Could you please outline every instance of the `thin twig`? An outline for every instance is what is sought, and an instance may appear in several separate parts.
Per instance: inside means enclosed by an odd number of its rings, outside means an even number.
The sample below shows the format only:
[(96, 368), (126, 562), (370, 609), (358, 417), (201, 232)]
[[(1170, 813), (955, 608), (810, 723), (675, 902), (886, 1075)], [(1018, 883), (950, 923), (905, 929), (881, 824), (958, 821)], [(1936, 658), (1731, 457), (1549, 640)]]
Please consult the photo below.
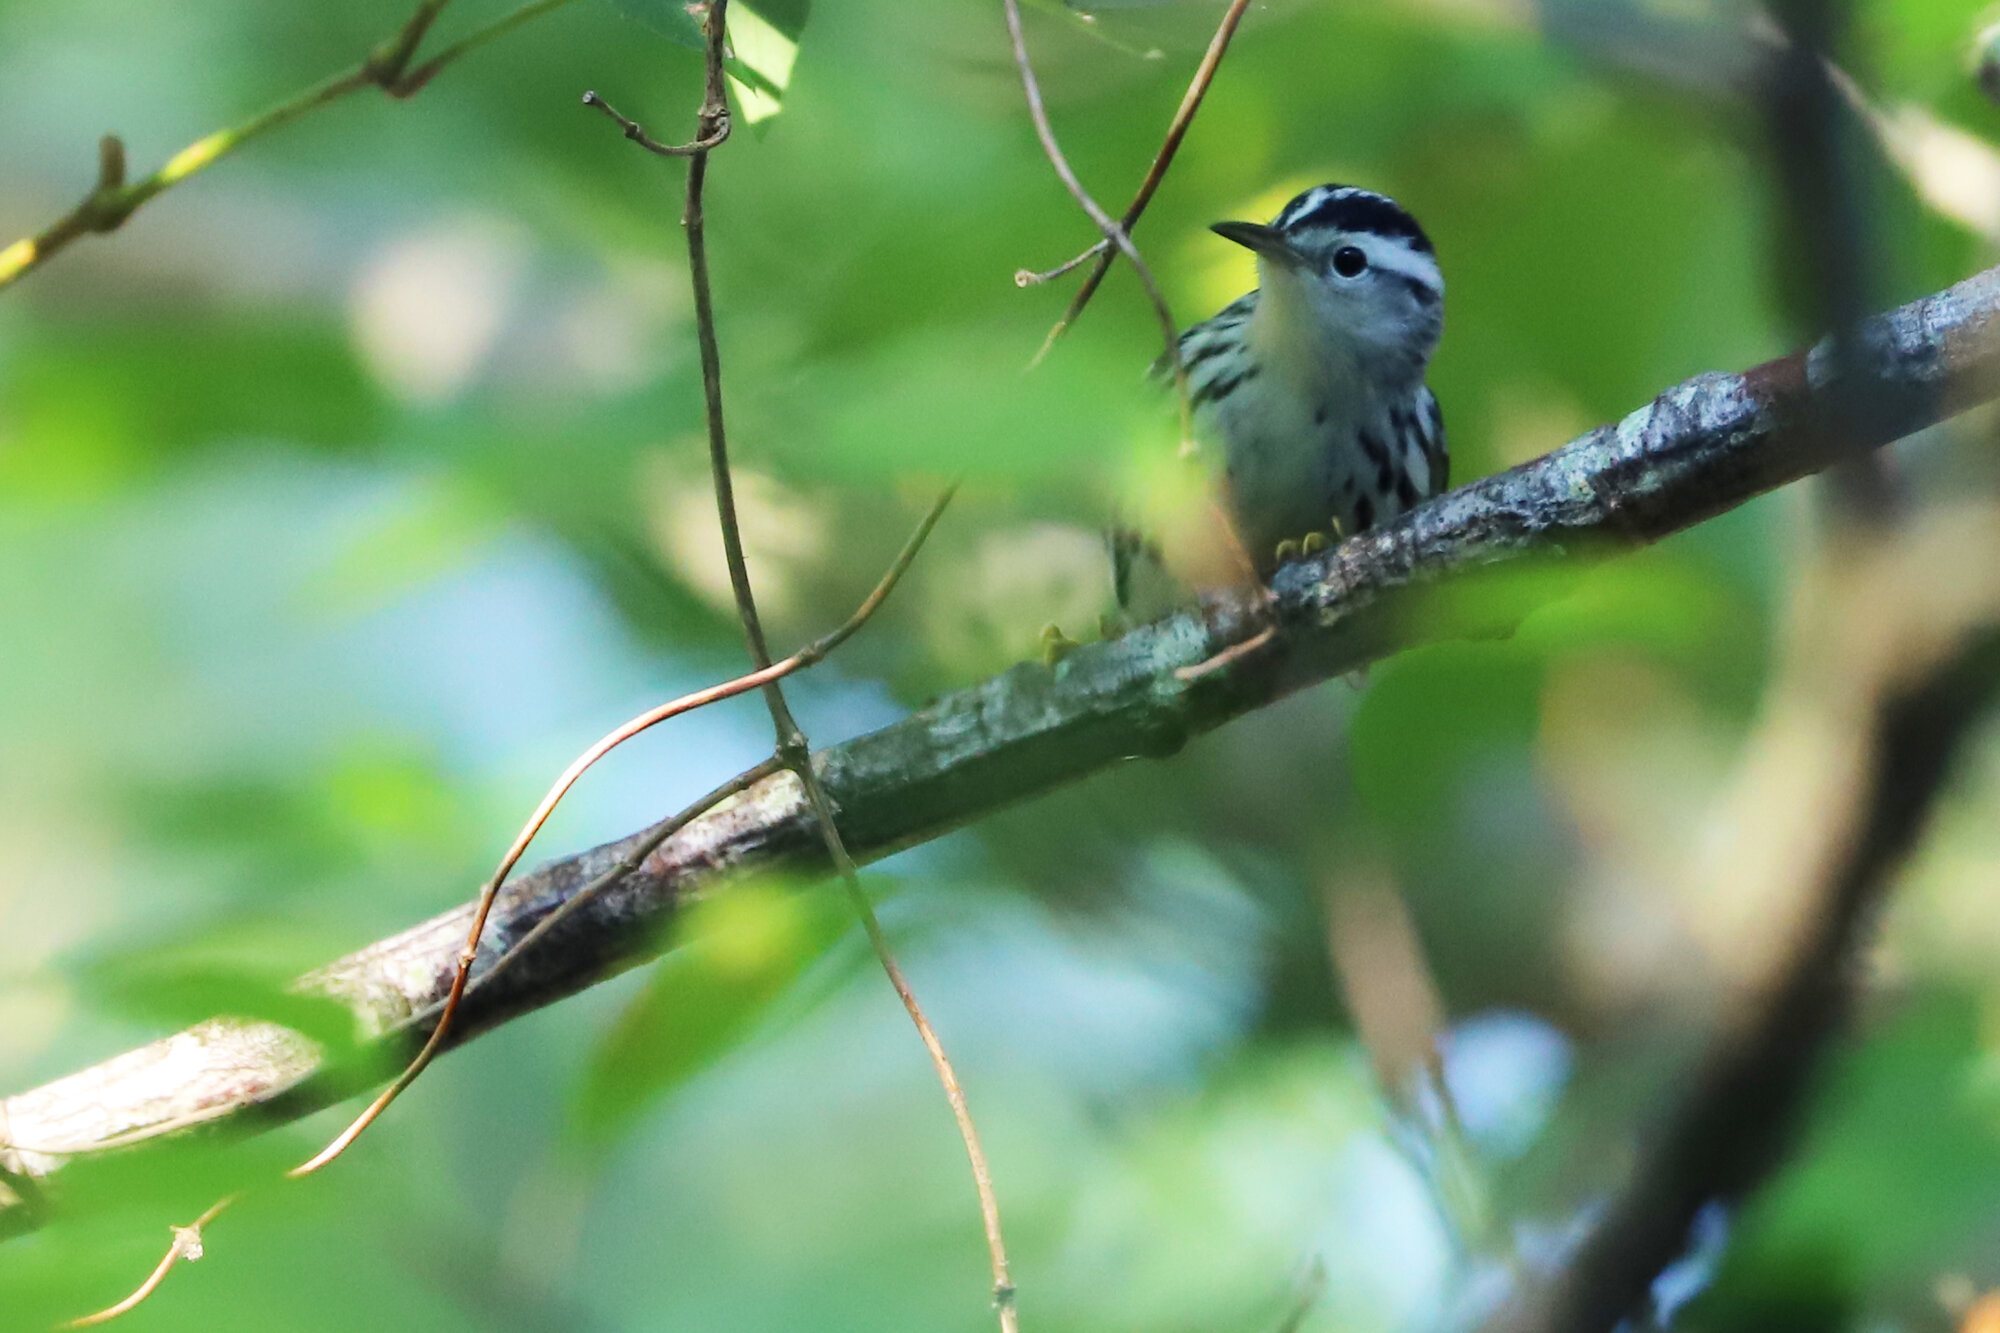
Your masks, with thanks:
[[(728, 780), (649, 833), (617, 863), (565, 899), (558, 908), (544, 917), (468, 987), (468, 994), (489, 984), (563, 920), (593, 899), (596, 895), (636, 870), (652, 852), (686, 825), (724, 801), (787, 767), (775, 754), (750, 769)], [(885, 601), (924, 544), (956, 490), (955, 484), (940, 495), (873, 591), (847, 622), (794, 655), (809, 665), (826, 657), (865, 623)]]
[[(1015, 1297), (990, 1170), (964, 1093), (949, 1058), (898, 963), (858, 876), (857, 868), (837, 828), (831, 803), (812, 764), (808, 740), (790, 710), (776, 678), (764, 690), (776, 737), (776, 755), (800, 780), (827, 852), (841, 878), (878, 959), (929, 1053), (968, 1155), (989, 1250), (994, 1300), (1002, 1333), (1017, 1333)], [(720, 366), (707, 255), (703, 199), (709, 150), (700, 147), (690, 154), (683, 216), (695, 306), (712, 476), (729, 577), (750, 655), (759, 668), (769, 662), (769, 654), (748, 573), (734, 497), (723, 409)], [(703, 22), (707, 45), (706, 86), (695, 141), (707, 140), (728, 120), (723, 69), (727, 0), (711, 0)]]
[(655, 725), (695, 709), (752, 691), (807, 664), (797, 654), (781, 662), (662, 704), (628, 721), (592, 745), (563, 771), (514, 840), (495, 874), (482, 886), (467, 939), (458, 956), (453, 981), (438, 1021), (421, 1050), (401, 1074), (344, 1130), (317, 1155), (286, 1173), (293, 1178), (311, 1174), (333, 1161), (421, 1075), (441, 1049), (465, 990), (485, 926), (506, 877), (560, 800), (588, 768), (617, 745)]
[(450, 0), (420, 0), (412, 15), (392, 38), (376, 47), (364, 62), (362, 68), (372, 81), (387, 85), (399, 79), (432, 25)]
[[(685, 695), (642, 713), (605, 735), (570, 763), (545, 795), (481, 891), (466, 942), (459, 955), (452, 985), (427, 1041), (405, 1070), (324, 1150), (288, 1173), (292, 1178), (310, 1174), (334, 1160), (419, 1077), (442, 1048), (470, 980), (470, 972), (495, 901), (506, 879), (559, 803), (584, 772), (615, 747), (657, 724), (725, 699), (770, 686), (783, 677), (816, 664), (857, 632), (887, 599), (916, 556), (954, 493), (955, 487), (943, 492), (875, 588), (842, 625), (777, 663), (768, 662), (739, 678)], [(726, 784), (711, 795), (718, 801), (740, 789)], [(680, 818), (684, 823), (707, 808), (703, 806)]]
[[(1180, 104), (1146, 176), (1119, 223), (1128, 236), (1141, 217), (1168, 170), (1210, 86), (1250, 0), (1231, 1)], [(1077, 318), (1107, 274), (1113, 259), (1106, 242), (1101, 240), (1075, 258), (1046, 273), (1028, 275), (1032, 282), (1046, 281), (1067, 272), (1093, 256), (1098, 262), (1082, 283), (1067, 309), (1048, 333), (1041, 356)], [(1030, 286), (1017, 273), (1017, 282)]]
[(420, 91), (443, 69), (469, 53), (544, 15), (571, 4), (574, 0), (533, 0), (450, 44), (425, 63), (383, 87), (388, 94), (399, 99), (406, 98)]
[(1108, 252), (1110, 242), (1101, 238), (1084, 251), (1052, 269), (1044, 271), (1036, 271), (1023, 268), (1016, 271), (1015, 280), (1017, 286), (1026, 287), (1043, 284), (1074, 270), (1093, 258)]
[(630, 875), (660, 846), (687, 825), (724, 802), (784, 769), (784, 764), (774, 755), (717, 786), (647, 834), (615, 865), (595, 877), (540, 920), (467, 988), (468, 995), (488, 986), (562, 922), (606, 889)]
[[(1008, 30), (1026, 101), (1036, 133), (1054, 171), (1074, 200), (1098, 227), (1106, 241), (1123, 253), (1138, 274), (1161, 327), (1165, 350), (1164, 356), (1172, 371), (1178, 398), (1183, 442), (1192, 440), (1192, 409), (1187, 372), (1179, 351), (1179, 329), (1153, 274), (1122, 225), (1110, 217), (1083, 186), (1056, 140), (1028, 50), (1018, 0), (1002, 0)], [(1047, 341), (1029, 364), (1038, 365), (1050, 345)]]
[(648, 136), (641, 125), (619, 113), (594, 91), (586, 91), (581, 99), (584, 106), (597, 108), (622, 128), (624, 137), (650, 152), (663, 157), (687, 157), (719, 147), (728, 137), (733, 125), (726, 109), (713, 132), (686, 144), (678, 145), (663, 144)]
[(1241, 659), (1259, 650), (1272, 642), (1277, 631), (1276, 624), (1267, 624), (1251, 637), (1227, 647), (1199, 663), (1179, 668), (1173, 673), (1176, 681), (1184, 684), (1194, 682), (1229, 667)]
[(1324, 1259), (1316, 1257), (1300, 1284), (1291, 1306), (1275, 1333), (1297, 1333), (1324, 1295), (1327, 1283), (1327, 1273)]
[(162, 1283), (173, 1267), (183, 1259), (192, 1262), (204, 1257), (202, 1230), (242, 1196), (238, 1191), (218, 1200), (189, 1225), (172, 1227), (173, 1239), (168, 1249), (147, 1279), (129, 1295), (112, 1306), (59, 1325), (60, 1329), (75, 1329), (99, 1325), (120, 1317), (146, 1300)]
[(4, 288), (85, 235), (115, 232), (142, 205), (247, 143), (358, 90), (372, 86), (397, 99), (412, 97), (453, 61), (537, 17), (567, 5), (574, 0), (536, 0), (476, 29), (418, 68), (409, 67), (416, 50), (449, 0), (424, 0), (400, 28), (355, 65), (233, 127), (211, 133), (179, 151), (151, 175), (127, 184), (122, 142), (111, 134), (101, 139), (98, 183), (72, 210), (43, 231), (0, 248), (0, 288)]
[(827, 850), (842, 880), (881, 966), (924, 1043), (948, 1101), (969, 1160), (979, 1202), (993, 1281), (993, 1299), (1002, 1333), (1017, 1333), (1016, 1289), (1013, 1284), (991, 1172), (967, 1100), (950, 1059), (899, 964), (858, 877), (858, 869), (838, 831), (831, 803), (817, 775), (812, 771), (809, 752), (800, 749), (793, 763), (811, 804)]

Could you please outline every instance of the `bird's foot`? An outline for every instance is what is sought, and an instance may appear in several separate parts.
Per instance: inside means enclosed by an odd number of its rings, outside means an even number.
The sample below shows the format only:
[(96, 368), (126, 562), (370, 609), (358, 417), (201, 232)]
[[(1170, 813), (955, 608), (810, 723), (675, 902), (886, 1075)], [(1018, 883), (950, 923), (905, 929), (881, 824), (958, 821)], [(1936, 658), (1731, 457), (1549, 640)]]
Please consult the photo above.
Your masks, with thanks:
[(1057, 624), (1051, 623), (1043, 628), (1040, 635), (1040, 656), (1044, 665), (1053, 668), (1071, 652), (1080, 646), (1079, 642), (1068, 637)]
[(1322, 553), (1338, 542), (1342, 536), (1342, 527), (1337, 519), (1332, 522), (1331, 532), (1319, 530), (1309, 532), (1299, 539), (1286, 539), (1278, 543), (1275, 550), (1275, 563), (1282, 565), (1303, 557), (1308, 557)]

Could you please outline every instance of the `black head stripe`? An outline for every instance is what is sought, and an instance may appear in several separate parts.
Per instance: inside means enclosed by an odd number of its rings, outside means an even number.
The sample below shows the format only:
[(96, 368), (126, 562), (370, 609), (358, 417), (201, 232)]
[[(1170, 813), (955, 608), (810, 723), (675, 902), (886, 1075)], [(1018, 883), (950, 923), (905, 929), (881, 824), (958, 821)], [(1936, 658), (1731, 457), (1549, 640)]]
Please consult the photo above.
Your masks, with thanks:
[(1418, 252), (1431, 253), (1433, 247), (1417, 221), (1399, 205), (1386, 196), (1352, 186), (1326, 185), (1304, 192), (1289, 202), (1273, 224), (1282, 231), (1323, 229), (1365, 233), (1404, 239)]

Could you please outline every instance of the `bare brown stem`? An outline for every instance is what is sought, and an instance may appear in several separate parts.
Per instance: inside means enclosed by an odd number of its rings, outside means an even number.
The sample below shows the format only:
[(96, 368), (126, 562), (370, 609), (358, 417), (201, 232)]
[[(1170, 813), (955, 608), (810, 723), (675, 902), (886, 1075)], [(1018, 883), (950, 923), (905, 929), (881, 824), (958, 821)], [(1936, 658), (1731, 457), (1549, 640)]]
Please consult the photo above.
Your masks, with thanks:
[(409, 69), (383, 88), (391, 96), (402, 100), (420, 91), (443, 69), (470, 52), (545, 14), (568, 5), (573, 0), (532, 0), (447, 46), (434, 57), (413, 69)]
[[(1014, 1333), (1018, 1326), (1008, 1260), (990, 1170), (964, 1093), (950, 1059), (894, 955), (837, 826), (832, 805), (812, 764), (808, 740), (791, 712), (776, 678), (764, 690), (776, 737), (776, 757), (798, 777), (813, 812), (817, 828), (874, 951), (929, 1054), (967, 1152), (980, 1205), (993, 1279), (993, 1296), (1003, 1333)], [(751, 658), (760, 669), (770, 660), (748, 573), (735, 502), (724, 418), (720, 366), (707, 255), (703, 201), (709, 150), (702, 146), (691, 151), (683, 215), (694, 298), (712, 476), (730, 581)], [(707, 45), (706, 86), (694, 142), (700, 144), (726, 127), (728, 118), (723, 67), (727, 0), (711, 0), (703, 21)]]
[(720, 146), (728, 137), (733, 124), (725, 109), (714, 131), (686, 144), (678, 145), (663, 144), (648, 136), (641, 125), (618, 112), (594, 91), (586, 91), (582, 98), (583, 105), (597, 109), (620, 126), (626, 138), (648, 151), (662, 157), (688, 157)]
[[(1157, 191), (1208, 90), (1250, 1), (1231, 0), (1180, 104), (1146, 176), (1119, 223), (1129, 236)], [(1100, 241), (1073, 259), (1047, 273), (1030, 275), (1035, 283), (1062, 275), (1094, 256), (1098, 261), (1083, 281), (1067, 309), (1047, 335), (1043, 354), (1074, 322), (1108, 273), (1113, 257), (1106, 242)]]
[(415, 52), (432, 25), (450, 0), (421, 0), (410, 17), (394, 36), (380, 45), (372, 52), (362, 67), (372, 80), (386, 86), (401, 78)]
[(128, 1296), (111, 1306), (59, 1325), (60, 1329), (75, 1329), (101, 1325), (122, 1316), (148, 1299), (163, 1282), (175, 1265), (184, 1259), (191, 1262), (203, 1257), (203, 1229), (241, 1197), (240, 1191), (218, 1200), (189, 1225), (172, 1227), (173, 1239), (168, 1249), (149, 1276)]
[(619, 862), (583, 886), (540, 921), (467, 987), (468, 995), (493, 982), (565, 920), (594, 900), (596, 896), (633, 873), (659, 846), (698, 817), (785, 768), (774, 755), (722, 783), (649, 832)]
[(1053, 268), (1045, 271), (1022, 269), (1016, 270), (1015, 281), (1017, 286), (1026, 287), (1043, 284), (1074, 270), (1095, 257), (1108, 253), (1110, 243), (1106, 239), (1101, 239), (1076, 256)]
[[(1138, 275), (1160, 324), (1164, 345), (1164, 357), (1172, 371), (1178, 397), (1183, 442), (1192, 439), (1192, 408), (1186, 369), (1179, 352), (1179, 329), (1151, 270), (1121, 224), (1111, 218), (1082, 185), (1056, 139), (1027, 47), (1018, 0), (1001, 0), (1008, 30), (1028, 109), (1039, 140), (1055, 172), (1076, 203), (1098, 227), (1106, 242), (1124, 254)], [(1047, 339), (1029, 365), (1037, 365), (1053, 343)]]

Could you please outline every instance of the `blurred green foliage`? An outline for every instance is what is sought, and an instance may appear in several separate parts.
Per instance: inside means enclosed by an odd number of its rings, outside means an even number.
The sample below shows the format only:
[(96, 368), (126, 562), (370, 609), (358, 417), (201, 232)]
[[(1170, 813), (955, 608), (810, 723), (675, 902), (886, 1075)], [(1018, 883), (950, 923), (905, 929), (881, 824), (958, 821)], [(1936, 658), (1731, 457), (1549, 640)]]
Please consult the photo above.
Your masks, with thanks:
[[(350, 1035), (279, 988), (284, 978), (465, 898), (555, 771), (590, 739), (650, 702), (739, 669), (742, 640), (719, 579), (678, 218), (681, 176), (576, 104), (590, 87), (665, 140), (691, 127), (701, 73), (677, 4), (569, 5), (463, 61), (408, 103), (357, 95), (251, 145), (0, 296), (0, 1090), (28, 1088), (215, 1010), (280, 1017), (335, 1043)], [(1324, 901), (1360, 875), (1388, 876), (1408, 903), (1451, 1023), (1507, 1012), (1577, 1056), (1565, 1082), (1503, 1026), (1464, 1028), (1464, 1103), (1537, 1127), (1521, 1156), (1484, 1149), (1485, 1186), (1527, 1257), (1613, 1182), (1632, 1129), (1676, 1091), (1724, 960), (1717, 910), (1680, 878), (1759, 705), (1812, 511), (1790, 494), (1761, 501), (1639, 557), (1471, 589), (1538, 608), (1513, 640), (1429, 646), (1249, 718), (1164, 765), (1132, 765), (888, 863), (872, 884), (987, 1132), (1030, 1329), (1277, 1329), (1317, 1258), (1329, 1277), (1305, 1328), (1396, 1329), (1459, 1317), (1509, 1256), (1455, 1234), (1363, 1060), (1327, 958)], [(490, 1035), (443, 1063), (335, 1171), (278, 1185), (340, 1113), (241, 1144), (195, 1143), (64, 1171), (69, 1219), (0, 1248), (0, 1327), (38, 1328), (122, 1296), (182, 1223), (230, 1188), (257, 1187), (129, 1328), (976, 1329), (992, 1325), (973, 1191), (925, 1058), (834, 893), (766, 887), (703, 904), (668, 962)], [(798, 49), (777, 115), (715, 155), (708, 203), (722, 350), (751, 560), (776, 641), (821, 633), (862, 597), (942, 481), (963, 471), (968, 488), (885, 613), (793, 692), (815, 742), (837, 741), (1029, 655), (1042, 624), (1089, 625), (1105, 596), (1095, 532), (1175, 429), (1141, 374), (1158, 349), (1151, 313), (1122, 268), (1040, 370), (1023, 370), (1070, 288), (1014, 286), (1092, 239), (1034, 145), (995, 2), (747, 3)], [(1772, 177), (1751, 109), (1667, 59), (1644, 68), (1498, 2), (1257, 5), (1138, 236), (1185, 323), (1252, 282), (1242, 256), (1204, 230), (1330, 178), (1387, 189), (1424, 219), (1451, 285), (1436, 375), (1460, 480), (1520, 462), (1702, 370), (1748, 365), (1789, 347)], [(1961, 795), (1884, 947), (1890, 993), (1842, 1054), (1791, 1172), (1742, 1217), (1720, 1284), (1689, 1318), (1747, 1327), (1769, 1310), (1892, 1327), (1936, 1327), (1940, 1279), (2000, 1284), (1990, 973), (1964, 963), (1999, 942), (1990, 762)], [(70, 207), (109, 128), (143, 167), (348, 63), (403, 20), (407, 4), (0, 0), (0, 241)], [(1030, 36), (1060, 135), (1083, 178), (1115, 209), (1141, 177), (1222, 6), (1173, 2), (1030, 7)], [(639, 827), (763, 754), (769, 729), (750, 698), (651, 736), (590, 777), (543, 838), (565, 850)], [(2000, 120), (1965, 74), (1977, 8), (1964, 0), (1868, 0), (1851, 62), (1875, 100), (1996, 141)], [(1987, 263), (1989, 247), (1884, 169), (1882, 300), (1908, 300)], [(1898, 448), (1917, 488), (1962, 493), (1997, 477), (1984, 418)], [(440, 39), (506, 12), (497, 0), (459, 0)], [(1720, 1), (1657, 8), (1722, 23), (1742, 15)]]

